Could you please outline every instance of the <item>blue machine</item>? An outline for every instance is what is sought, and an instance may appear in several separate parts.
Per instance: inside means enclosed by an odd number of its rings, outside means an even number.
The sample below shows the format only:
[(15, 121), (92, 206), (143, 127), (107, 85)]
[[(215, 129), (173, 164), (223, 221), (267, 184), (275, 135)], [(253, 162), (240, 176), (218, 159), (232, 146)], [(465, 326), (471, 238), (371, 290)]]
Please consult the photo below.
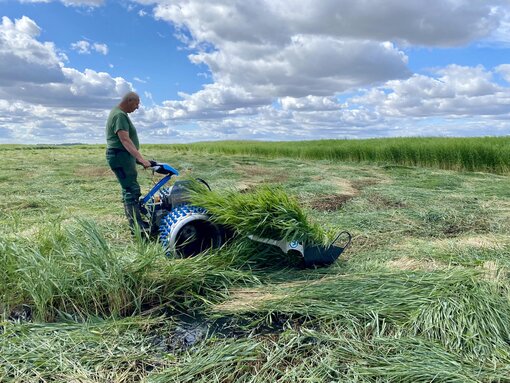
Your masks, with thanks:
[[(151, 161), (151, 167), (153, 171), (165, 176), (140, 201), (141, 212), (148, 217), (151, 227), (151, 234), (158, 235), (163, 246), (167, 249), (169, 254), (182, 257), (188, 257), (196, 255), (208, 249), (222, 246), (232, 235), (231, 230), (214, 222), (208, 212), (204, 208), (191, 205), (189, 197), (189, 181), (177, 181), (170, 187), (163, 187), (174, 176), (178, 176), (179, 172), (168, 164)], [(284, 240), (279, 241), (263, 238), (253, 235), (248, 236), (251, 240), (279, 247), (285, 253), (294, 253), (303, 258), (304, 267), (327, 266), (335, 262), (345, 249), (350, 245), (352, 237), (349, 232), (343, 231), (337, 237), (329, 246), (316, 245), (306, 246), (296, 241), (288, 242)], [(196, 179), (201, 182), (210, 190), (209, 186), (204, 180)], [(338, 244), (339, 238), (345, 238), (342, 244)]]
[[(189, 181), (176, 181), (171, 187), (163, 187), (174, 176), (178, 176), (179, 172), (168, 164), (151, 161), (153, 171), (165, 176), (140, 200), (141, 210), (148, 218), (151, 228), (151, 233), (155, 235), (159, 234), (159, 238), (163, 246), (167, 249), (168, 253), (182, 257), (188, 257), (196, 255), (210, 248), (220, 247), (227, 239), (227, 229), (213, 222), (204, 208), (191, 205), (189, 199)], [(210, 189), (206, 182), (199, 179), (203, 183)]]

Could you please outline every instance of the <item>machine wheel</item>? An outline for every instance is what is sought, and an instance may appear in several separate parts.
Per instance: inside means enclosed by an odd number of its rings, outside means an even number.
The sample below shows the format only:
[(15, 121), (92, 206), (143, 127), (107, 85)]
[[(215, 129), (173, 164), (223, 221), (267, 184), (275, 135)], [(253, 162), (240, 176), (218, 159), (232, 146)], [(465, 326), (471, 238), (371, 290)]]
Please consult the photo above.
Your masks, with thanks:
[(163, 217), (160, 227), (160, 240), (165, 248), (168, 250), (168, 254), (171, 254), (186, 258), (196, 255), (208, 249), (218, 247), (222, 245), (224, 241), (224, 232), (222, 228), (210, 220), (210, 216), (204, 208), (187, 205), (180, 205), (172, 209)]

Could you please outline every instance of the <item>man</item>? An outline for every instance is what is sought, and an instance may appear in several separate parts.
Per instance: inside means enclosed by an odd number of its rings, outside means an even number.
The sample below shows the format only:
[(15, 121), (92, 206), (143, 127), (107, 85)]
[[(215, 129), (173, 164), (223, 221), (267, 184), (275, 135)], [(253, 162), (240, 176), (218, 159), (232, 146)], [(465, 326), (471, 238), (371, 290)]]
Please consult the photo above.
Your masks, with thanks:
[(128, 115), (138, 109), (140, 101), (139, 96), (134, 92), (129, 92), (122, 99), (119, 105), (112, 109), (109, 115), (106, 125), (106, 137), (107, 145), (106, 156), (109, 166), (115, 174), (121, 186), (126, 217), (133, 233), (136, 225), (144, 232), (148, 231), (149, 225), (141, 218), (140, 211), (139, 201), (141, 194), (140, 187), (137, 181), (137, 176), (136, 163), (141, 164), (145, 168), (150, 167), (151, 163), (143, 157), (139, 150), (139, 143), (137, 132)]

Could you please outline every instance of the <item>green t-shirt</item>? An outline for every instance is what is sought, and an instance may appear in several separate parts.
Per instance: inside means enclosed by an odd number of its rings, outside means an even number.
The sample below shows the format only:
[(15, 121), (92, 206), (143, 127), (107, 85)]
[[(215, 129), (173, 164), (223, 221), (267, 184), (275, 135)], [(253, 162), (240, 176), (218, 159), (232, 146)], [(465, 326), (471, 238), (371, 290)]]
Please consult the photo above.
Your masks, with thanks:
[(117, 107), (114, 107), (110, 113), (106, 125), (106, 136), (107, 148), (123, 149), (124, 147), (117, 134), (118, 130), (124, 130), (128, 131), (130, 138), (137, 149), (139, 149), (139, 142), (136, 130), (134, 126), (130, 120), (127, 114)]

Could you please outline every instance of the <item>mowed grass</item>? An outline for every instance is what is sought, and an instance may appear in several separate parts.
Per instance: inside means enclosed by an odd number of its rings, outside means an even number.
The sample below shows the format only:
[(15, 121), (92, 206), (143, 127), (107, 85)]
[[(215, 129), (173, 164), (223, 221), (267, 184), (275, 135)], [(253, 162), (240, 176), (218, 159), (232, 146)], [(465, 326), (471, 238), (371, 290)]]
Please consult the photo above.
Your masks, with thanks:
[[(228, 148), (229, 143), (182, 146), (147, 145), (142, 148), (147, 157), (167, 162), (187, 176), (206, 178), (215, 193), (213, 204), (221, 197), (228, 206), (218, 206), (218, 214), (224, 214), (241, 226), (241, 233), (249, 232), (251, 227), (265, 229), (242, 209), (249, 206), (264, 221), (276, 215), (279, 228), (293, 237), (304, 230), (313, 234), (348, 230), (354, 235), (352, 245), (331, 268), (303, 269), (272, 247), (240, 240), (222, 249), (190, 259), (168, 259), (159, 244), (130, 236), (122, 211), (119, 186), (105, 163), (103, 146), (51, 147), (1, 147), (0, 200), (0, 381), (25, 382), (306, 382), (510, 382), (510, 208), (509, 177), (503, 168), (480, 167), (478, 172), (444, 170), (439, 162), (414, 166), (382, 159), (344, 162), (324, 155), (338, 143), (321, 142), (323, 152), (308, 143), (294, 143), (292, 147), (313, 148), (318, 154), (312, 159), (279, 150), (268, 153), (240, 153), (244, 145), (232, 143), (233, 152), (213, 152), (214, 144)], [(286, 211), (266, 214), (259, 208), (264, 201), (281, 201), (299, 223), (304, 219), (309, 225), (301, 228), (285, 223)], [(145, 192), (159, 178), (141, 169), (139, 179)], [(198, 328), (202, 336), (187, 345), (185, 341)], [(504, 139), (494, 139), (492, 151), (503, 148)], [(283, 148), (288, 144), (267, 144), (266, 149)], [(373, 141), (382, 146), (399, 141)]]

